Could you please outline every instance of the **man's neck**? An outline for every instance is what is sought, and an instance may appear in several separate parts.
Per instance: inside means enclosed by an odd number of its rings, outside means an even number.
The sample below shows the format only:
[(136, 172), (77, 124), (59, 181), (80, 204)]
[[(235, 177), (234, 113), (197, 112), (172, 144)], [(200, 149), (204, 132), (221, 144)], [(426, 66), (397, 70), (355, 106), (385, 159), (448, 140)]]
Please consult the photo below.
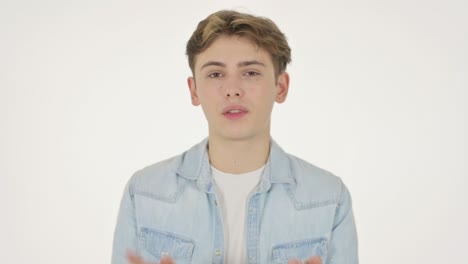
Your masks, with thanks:
[(270, 147), (270, 139), (269, 135), (264, 137), (245, 140), (231, 140), (221, 139), (213, 137), (209, 137), (209, 147), (208, 152), (211, 165), (223, 172), (237, 174), (253, 171), (265, 165), (268, 159)]

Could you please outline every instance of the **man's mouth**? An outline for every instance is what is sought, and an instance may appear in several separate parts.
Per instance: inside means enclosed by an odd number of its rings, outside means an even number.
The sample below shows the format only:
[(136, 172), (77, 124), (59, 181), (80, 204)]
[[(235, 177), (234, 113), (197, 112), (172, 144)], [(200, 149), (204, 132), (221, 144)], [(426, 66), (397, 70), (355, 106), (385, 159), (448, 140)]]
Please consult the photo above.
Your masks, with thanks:
[(231, 114), (234, 114), (244, 112), (242, 110), (238, 109), (232, 109), (234, 110), (230, 110), (225, 113)]
[(248, 113), (248, 110), (243, 107), (239, 106), (230, 106), (226, 108), (225, 108), (223, 112), (223, 115), (229, 119), (234, 120), (240, 119)]

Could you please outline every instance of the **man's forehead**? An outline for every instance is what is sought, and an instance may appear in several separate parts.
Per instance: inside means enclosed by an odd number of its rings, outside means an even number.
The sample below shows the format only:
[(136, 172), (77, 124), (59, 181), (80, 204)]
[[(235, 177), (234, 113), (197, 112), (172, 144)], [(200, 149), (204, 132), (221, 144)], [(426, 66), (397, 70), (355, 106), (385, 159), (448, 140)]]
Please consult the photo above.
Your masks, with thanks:
[(253, 41), (248, 38), (240, 36), (220, 36), (206, 47), (203, 51), (196, 55), (196, 57), (206, 57), (210, 55), (209, 60), (217, 59), (210, 56), (223, 57), (227, 57), (234, 54), (239, 57), (239, 60), (247, 60), (258, 59), (258, 57), (262, 57), (270, 54), (264, 48), (260, 47), (257, 43)]

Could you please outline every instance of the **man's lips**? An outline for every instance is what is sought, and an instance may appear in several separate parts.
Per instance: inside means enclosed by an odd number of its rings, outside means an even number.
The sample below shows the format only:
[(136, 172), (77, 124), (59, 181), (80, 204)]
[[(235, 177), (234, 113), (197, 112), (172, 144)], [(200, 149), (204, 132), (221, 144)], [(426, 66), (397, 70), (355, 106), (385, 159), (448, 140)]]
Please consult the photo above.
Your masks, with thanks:
[(223, 115), (229, 119), (234, 120), (236, 120), (242, 117), (248, 113), (248, 111), (246, 108), (239, 105), (230, 105), (232, 106), (225, 107), (223, 110)]
[(225, 107), (223, 110), (223, 114), (233, 113), (248, 112), (248, 111), (245, 107), (238, 105), (232, 105)]

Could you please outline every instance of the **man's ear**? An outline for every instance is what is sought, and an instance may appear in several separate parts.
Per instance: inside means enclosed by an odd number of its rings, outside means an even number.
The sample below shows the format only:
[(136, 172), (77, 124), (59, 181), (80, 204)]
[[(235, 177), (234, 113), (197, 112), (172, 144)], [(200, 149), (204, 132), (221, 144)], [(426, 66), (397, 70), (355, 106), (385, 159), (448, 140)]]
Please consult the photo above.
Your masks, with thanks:
[(188, 85), (190, 92), (192, 105), (197, 106), (201, 105), (200, 104), (200, 103), (197, 92), (195, 80), (193, 77), (188, 77), (187, 80)]
[(276, 95), (275, 100), (277, 103), (283, 103), (286, 99), (288, 94), (289, 88), (289, 74), (285, 72), (282, 72), (278, 77), (277, 84), (278, 90)]

